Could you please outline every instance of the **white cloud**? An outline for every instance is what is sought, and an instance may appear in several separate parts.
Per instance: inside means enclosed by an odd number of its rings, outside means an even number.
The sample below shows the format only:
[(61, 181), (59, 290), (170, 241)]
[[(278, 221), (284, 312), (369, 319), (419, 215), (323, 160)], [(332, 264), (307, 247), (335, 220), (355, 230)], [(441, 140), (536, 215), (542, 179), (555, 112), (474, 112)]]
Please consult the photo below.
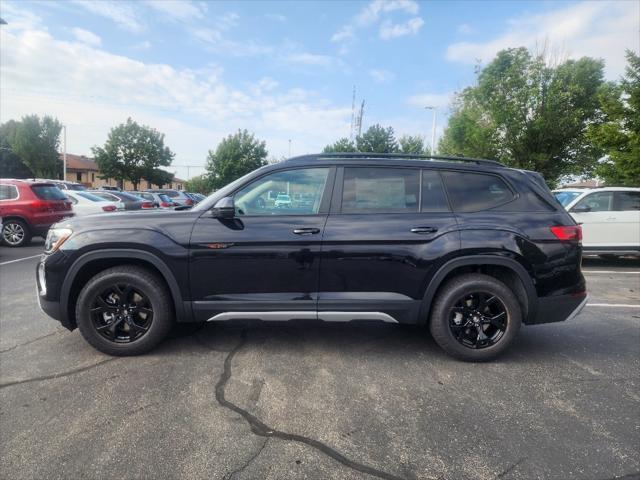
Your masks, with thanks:
[(146, 40), (136, 44), (131, 47), (133, 50), (146, 51), (151, 49), (153, 45), (150, 41)]
[[(247, 128), (266, 141), (273, 156), (286, 155), (288, 148), (288, 139), (293, 139), (294, 150), (301, 153), (320, 150), (326, 144), (349, 131), (350, 106), (336, 106), (315, 92), (299, 88), (283, 89), (273, 78), (265, 77), (253, 84), (244, 86), (227, 84), (222, 77), (222, 70), (214, 65), (199, 69), (176, 68), (166, 64), (145, 63), (122, 55), (116, 55), (85, 43), (62, 41), (44, 30), (28, 29), (18, 31), (1, 28), (0, 33), (0, 53), (4, 67), (0, 72), (2, 115), (1, 122), (33, 113), (54, 115), (68, 126), (69, 152), (90, 155), (90, 147), (104, 143), (109, 129), (129, 117), (158, 129), (166, 134), (167, 143), (176, 153), (176, 164), (203, 164), (208, 150), (213, 148), (222, 137), (239, 128)], [(322, 55), (302, 54), (299, 58), (305, 62), (322, 64), (327, 61)], [(178, 176), (186, 176), (186, 171), (178, 170)]]
[(640, 2), (629, 2), (584, 2), (534, 15), (526, 14), (508, 21), (506, 31), (499, 36), (483, 42), (458, 42), (449, 46), (446, 53), (447, 60), (472, 64), (479, 60), (485, 63), (491, 60), (500, 49), (523, 46), (530, 48), (545, 44), (571, 58), (586, 56), (605, 58), (607, 77), (616, 78), (624, 72), (625, 60), (624, 55), (625, 47), (638, 52), (638, 18), (640, 18)]
[[(348, 49), (344, 44), (348, 43), (355, 39), (356, 29), (369, 27), (381, 21), (382, 21), (379, 32), (379, 37), (385, 40), (411, 34), (415, 34), (421, 28), (424, 23), (423, 19), (416, 16), (419, 11), (419, 4), (413, 0), (372, 0), (353, 17), (350, 22), (340, 27), (331, 37), (331, 41), (335, 43), (342, 43), (341, 50), (342, 54), (346, 53)], [(404, 23), (393, 23), (387, 17), (394, 12), (397, 12), (404, 15), (411, 15), (414, 17)]]
[(421, 108), (428, 106), (433, 106), (439, 109), (443, 109), (447, 108), (453, 99), (454, 94), (451, 92), (447, 93), (429, 93), (413, 95), (406, 99), (406, 103), (409, 105)]
[(408, 35), (415, 35), (425, 23), (420, 17), (414, 17), (404, 23), (398, 24), (394, 24), (389, 21), (384, 21), (380, 27), (379, 35), (381, 39), (386, 40)]
[(378, 83), (389, 83), (395, 78), (395, 74), (387, 70), (379, 69), (371, 69), (368, 74)]
[(150, 7), (158, 11), (167, 15), (175, 20), (183, 20), (181, 21), (196, 19), (200, 19), (204, 17), (205, 9), (204, 4), (200, 4), (187, 0), (146, 0), (146, 4)]
[(223, 30), (229, 29), (238, 25), (240, 17), (237, 13), (233, 12), (225, 14), (218, 20), (218, 22)]
[(71, 32), (77, 40), (83, 43), (90, 45), (96, 46), (100, 46), (102, 42), (100, 37), (92, 32), (81, 28), (72, 28)]
[(119, 27), (132, 32), (137, 33), (144, 31), (145, 27), (143, 23), (138, 20), (139, 15), (131, 4), (120, 2), (102, 1), (80, 0), (74, 0), (74, 3), (84, 8), (90, 12), (107, 18), (115, 22)]
[(355, 23), (361, 26), (371, 25), (377, 21), (383, 13), (389, 13), (395, 11), (402, 11), (414, 15), (418, 14), (419, 7), (418, 2), (411, 0), (373, 0), (365, 7), (361, 11), (355, 18)]

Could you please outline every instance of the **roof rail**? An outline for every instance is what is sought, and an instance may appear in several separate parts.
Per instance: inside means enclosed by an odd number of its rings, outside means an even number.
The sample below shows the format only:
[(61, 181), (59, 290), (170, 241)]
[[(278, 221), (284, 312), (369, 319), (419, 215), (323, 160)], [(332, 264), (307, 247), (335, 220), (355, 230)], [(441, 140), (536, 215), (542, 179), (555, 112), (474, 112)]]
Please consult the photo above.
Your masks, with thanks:
[(506, 167), (503, 163), (494, 160), (452, 156), (427, 155), (396, 153), (382, 153), (360, 152), (346, 152), (344, 153), (331, 153), (309, 154), (290, 158), (289, 160), (306, 160), (326, 158), (343, 159), (361, 159), (374, 158), (397, 159), (439, 161), (463, 162)]

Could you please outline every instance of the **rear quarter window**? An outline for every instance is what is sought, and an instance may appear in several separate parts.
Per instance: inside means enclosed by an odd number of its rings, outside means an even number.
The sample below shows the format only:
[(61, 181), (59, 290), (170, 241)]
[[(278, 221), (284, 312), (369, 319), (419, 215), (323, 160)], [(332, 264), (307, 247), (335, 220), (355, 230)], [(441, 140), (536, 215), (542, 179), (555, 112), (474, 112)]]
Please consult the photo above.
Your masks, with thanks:
[(18, 191), (16, 185), (1, 184), (0, 187), (0, 200), (13, 200), (18, 198)]
[(46, 200), (51, 201), (55, 200), (62, 201), (66, 201), (67, 197), (57, 186), (51, 185), (32, 185), (31, 189), (38, 198), (42, 200)]
[(515, 196), (513, 192), (501, 178), (495, 175), (471, 172), (464, 172), (444, 171), (442, 174), (453, 209), (457, 212), (474, 212), (496, 208), (513, 200)]

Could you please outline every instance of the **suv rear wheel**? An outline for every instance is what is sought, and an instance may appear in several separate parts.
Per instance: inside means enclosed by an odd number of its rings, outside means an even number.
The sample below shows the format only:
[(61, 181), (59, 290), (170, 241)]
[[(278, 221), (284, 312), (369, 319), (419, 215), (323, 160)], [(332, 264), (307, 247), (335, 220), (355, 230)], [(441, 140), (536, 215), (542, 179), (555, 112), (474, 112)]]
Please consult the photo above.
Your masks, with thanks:
[(431, 315), (430, 330), (437, 344), (451, 355), (466, 361), (485, 361), (493, 359), (510, 345), (519, 331), (521, 324), (521, 308), (515, 295), (506, 285), (491, 276), (480, 274), (466, 274), (454, 278), (445, 284), (438, 295)]
[(19, 219), (10, 219), (3, 222), (2, 233), (2, 240), (4, 244), (10, 247), (20, 247), (29, 244), (32, 237), (30, 230), (26, 223)]
[(76, 320), (81, 333), (86, 340), (97, 349), (106, 354), (120, 356), (138, 355), (149, 351), (165, 338), (173, 323), (173, 307), (170, 300), (170, 293), (162, 280), (153, 273), (143, 268), (132, 266), (119, 266), (102, 271), (90, 279), (79, 295), (76, 306)]

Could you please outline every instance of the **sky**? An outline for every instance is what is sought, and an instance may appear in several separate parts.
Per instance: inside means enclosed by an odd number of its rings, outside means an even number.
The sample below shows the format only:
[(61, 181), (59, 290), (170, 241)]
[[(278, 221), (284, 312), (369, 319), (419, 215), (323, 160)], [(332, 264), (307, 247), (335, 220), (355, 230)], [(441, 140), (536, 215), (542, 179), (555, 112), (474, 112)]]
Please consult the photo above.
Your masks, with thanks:
[(130, 117), (165, 134), (165, 142), (176, 155), (171, 171), (182, 179), (202, 173), (208, 151), (239, 128), (245, 128), (266, 142), (270, 157), (277, 158), (321, 151), (324, 146), (350, 134), (354, 85), (358, 104), (364, 99), (363, 130), (376, 123), (393, 127), (397, 135), (423, 135), (427, 144), (431, 142), (432, 112), (424, 109), (428, 105), (437, 107), (437, 135), (442, 135), (454, 93), (474, 83), (476, 65), (486, 64), (503, 48), (524, 46), (534, 51), (545, 48), (559, 58), (590, 56), (604, 59), (606, 78), (616, 80), (625, 72), (624, 48), (639, 51), (640, 2), (636, 0), (587, 2), (505, 1), (423, 1), (404, 0), (271, 2), (267, 1), (214, 2), (161, 0), (115, 1), (70, 0), (33, 2), (0, 0), (0, 15), (8, 24), (0, 26), (0, 123), (30, 114), (56, 116), (67, 128), (67, 152), (91, 156), (91, 146), (104, 144), (110, 129)]

